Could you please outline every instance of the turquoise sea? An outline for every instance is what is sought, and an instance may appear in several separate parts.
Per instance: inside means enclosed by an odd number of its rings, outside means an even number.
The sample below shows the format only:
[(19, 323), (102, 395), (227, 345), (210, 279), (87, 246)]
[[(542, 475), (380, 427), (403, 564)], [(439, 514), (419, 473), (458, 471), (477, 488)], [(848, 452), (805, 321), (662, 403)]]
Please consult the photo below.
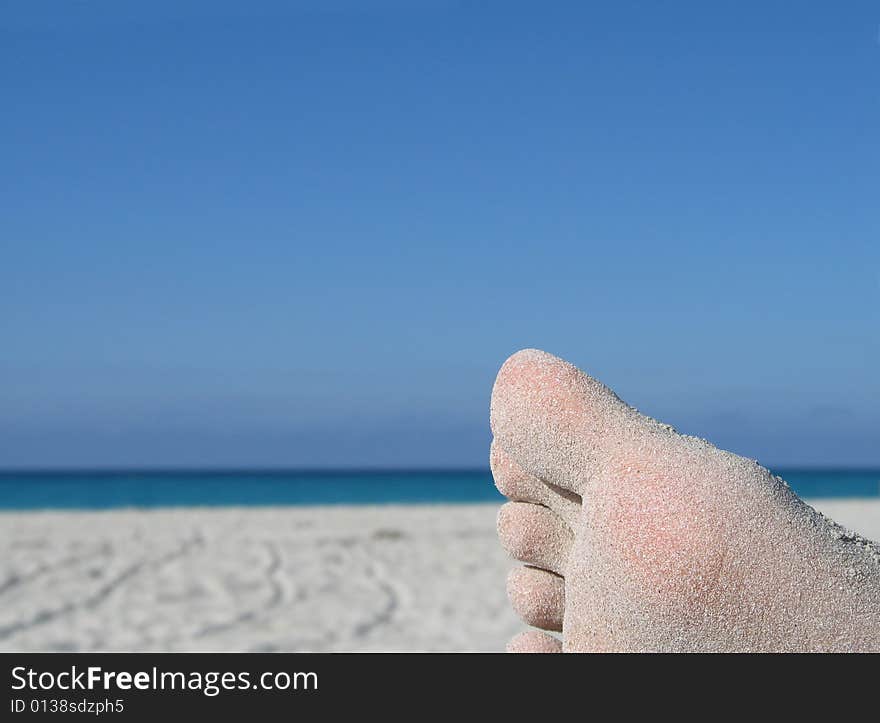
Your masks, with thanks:
[[(502, 499), (494, 487), (488, 470), (294, 471), (231, 470), (227, 471), (121, 471), (0, 472), (0, 509), (96, 509), (130, 507), (265, 505), (291, 505), (496, 502)], [(776, 469), (803, 497), (880, 497), (880, 469)]]

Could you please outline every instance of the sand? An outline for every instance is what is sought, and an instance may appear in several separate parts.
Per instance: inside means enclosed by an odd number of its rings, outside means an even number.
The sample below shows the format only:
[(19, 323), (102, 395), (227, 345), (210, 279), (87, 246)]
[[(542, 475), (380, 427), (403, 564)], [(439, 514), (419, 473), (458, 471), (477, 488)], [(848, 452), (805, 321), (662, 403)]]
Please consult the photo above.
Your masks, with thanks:
[[(524, 628), (508, 607), (504, 580), (511, 565), (494, 536), (497, 505), (423, 506), (242, 508), (197, 508), (92, 512), (0, 512), (0, 651), (100, 650), (167, 651), (501, 651), (508, 639)], [(837, 521), (875, 539), (880, 539), (880, 500), (814, 500), (814, 505)]]

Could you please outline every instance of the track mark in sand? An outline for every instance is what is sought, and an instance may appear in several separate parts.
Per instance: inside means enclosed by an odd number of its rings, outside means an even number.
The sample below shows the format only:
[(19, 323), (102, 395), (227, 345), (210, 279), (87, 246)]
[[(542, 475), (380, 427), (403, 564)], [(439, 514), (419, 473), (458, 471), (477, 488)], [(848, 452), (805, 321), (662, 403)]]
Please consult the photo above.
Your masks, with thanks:
[(88, 559), (85, 555), (73, 555), (57, 561), (49, 563), (43, 563), (31, 572), (25, 574), (11, 573), (0, 585), (0, 596), (18, 587), (34, 581), (47, 574), (70, 565), (76, 565)]
[(193, 637), (197, 639), (214, 635), (237, 627), (268, 613), (274, 608), (278, 607), (285, 600), (285, 588), (281, 581), (281, 555), (277, 545), (267, 540), (263, 545), (267, 553), (268, 561), (264, 571), (264, 578), (270, 590), (270, 596), (261, 607), (248, 609), (223, 622), (210, 624), (195, 633)]
[(186, 555), (194, 548), (203, 544), (203, 538), (198, 534), (194, 537), (185, 541), (177, 548), (153, 560), (140, 560), (128, 566), (117, 575), (80, 602), (70, 601), (56, 608), (39, 611), (30, 619), (0, 627), (0, 639), (6, 639), (20, 632), (34, 628), (76, 611), (96, 609), (117, 590), (146, 569), (157, 569)]
[(400, 596), (383, 567), (379, 562), (373, 559), (368, 565), (365, 571), (368, 579), (372, 579), (375, 583), (377, 588), (385, 597), (385, 602), (379, 611), (368, 619), (356, 625), (353, 630), (353, 634), (358, 638), (365, 637), (374, 630), (390, 623), (400, 606)]
[[(366, 580), (372, 582), (376, 590), (385, 600), (378, 611), (364, 620), (353, 625), (350, 629), (353, 636), (357, 638), (365, 637), (378, 628), (391, 624), (401, 606), (402, 595), (398, 587), (381, 563), (373, 554), (358, 568)], [(314, 651), (327, 650), (343, 638), (344, 634), (338, 627), (332, 626), (321, 630), (314, 629), (308, 638), (302, 637), (288, 641), (289, 649), (294, 651), (309, 650)], [(362, 536), (353, 536), (340, 539), (328, 538), (318, 541), (318, 545), (326, 545), (339, 544), (349, 558), (351, 548), (359, 548), (370, 543)], [(404, 535), (387, 535), (380, 534), (371, 536), (382, 541), (395, 540)], [(298, 596), (302, 599), (302, 593)]]

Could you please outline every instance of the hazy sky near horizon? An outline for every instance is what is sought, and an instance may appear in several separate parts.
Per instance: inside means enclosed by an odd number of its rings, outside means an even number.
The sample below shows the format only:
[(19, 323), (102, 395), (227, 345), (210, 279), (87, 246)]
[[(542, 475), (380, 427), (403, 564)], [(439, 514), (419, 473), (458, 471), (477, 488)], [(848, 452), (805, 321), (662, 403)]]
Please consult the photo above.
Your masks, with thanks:
[(518, 347), (540, 347), (576, 362), (647, 413), (769, 464), (880, 465), (880, 162), (880, 14), (876, 3), (686, 2), (655, 3), (265, 2), (257, 10), (232, 2), (75, 3), (7, 0), (0, 11), (1, 165), (0, 182), (0, 466), (485, 466), (489, 393), (497, 366)]

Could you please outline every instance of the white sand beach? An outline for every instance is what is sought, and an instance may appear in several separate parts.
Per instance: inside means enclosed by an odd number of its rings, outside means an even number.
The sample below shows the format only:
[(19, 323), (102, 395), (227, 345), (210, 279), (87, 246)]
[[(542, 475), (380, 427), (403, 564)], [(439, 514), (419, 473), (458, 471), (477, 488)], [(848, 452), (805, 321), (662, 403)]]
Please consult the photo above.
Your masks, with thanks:
[[(195, 508), (93, 512), (0, 512), (0, 651), (107, 650), (148, 651), (501, 651), (509, 638), (524, 627), (508, 608), (504, 581), (511, 564), (495, 539), (496, 504), (467, 505), (239, 508)], [(821, 499), (810, 503), (837, 521), (873, 539), (880, 539), (880, 499)]]

